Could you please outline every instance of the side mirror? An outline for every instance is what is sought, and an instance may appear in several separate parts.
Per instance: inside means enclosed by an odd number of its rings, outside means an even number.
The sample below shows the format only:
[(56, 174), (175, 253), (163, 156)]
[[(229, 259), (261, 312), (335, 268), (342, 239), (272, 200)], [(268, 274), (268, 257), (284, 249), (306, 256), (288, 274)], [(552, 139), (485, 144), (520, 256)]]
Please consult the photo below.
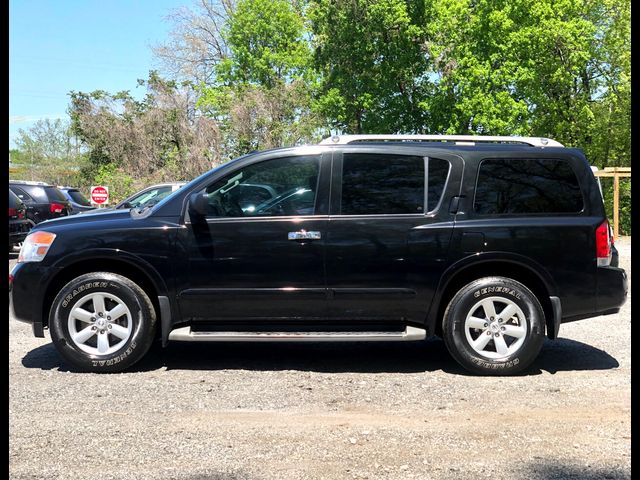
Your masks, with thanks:
[(126, 209), (128, 209), (132, 208), (132, 204), (128, 202), (125, 202), (121, 207), (121, 208)]
[(208, 196), (204, 193), (199, 192), (191, 194), (189, 198), (188, 208), (190, 215), (202, 216), (206, 216), (208, 209)]

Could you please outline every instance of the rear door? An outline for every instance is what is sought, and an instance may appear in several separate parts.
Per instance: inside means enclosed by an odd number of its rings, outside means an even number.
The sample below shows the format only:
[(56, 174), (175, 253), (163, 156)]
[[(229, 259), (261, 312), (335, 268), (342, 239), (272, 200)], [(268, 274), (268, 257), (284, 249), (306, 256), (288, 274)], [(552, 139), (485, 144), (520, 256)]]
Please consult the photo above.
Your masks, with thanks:
[(355, 323), (362, 322), (423, 322), (446, 261), (455, 216), (449, 212), (452, 198), (459, 195), (463, 159), (446, 151), (403, 147), (385, 148), (384, 153), (364, 147), (349, 147), (334, 157), (332, 178), (331, 209), (326, 245), (327, 284), (329, 291), (329, 317)]

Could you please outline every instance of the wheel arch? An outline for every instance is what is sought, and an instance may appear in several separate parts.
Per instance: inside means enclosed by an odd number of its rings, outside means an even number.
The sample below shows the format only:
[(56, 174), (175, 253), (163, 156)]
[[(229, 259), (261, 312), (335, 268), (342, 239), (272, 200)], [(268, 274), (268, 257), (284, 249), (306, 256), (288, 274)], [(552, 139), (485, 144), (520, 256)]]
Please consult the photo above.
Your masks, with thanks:
[(86, 257), (65, 263), (51, 279), (48, 284), (43, 298), (42, 313), (43, 326), (48, 326), (50, 310), (56, 295), (68, 282), (81, 275), (93, 272), (106, 272), (118, 274), (128, 278), (140, 286), (147, 294), (151, 301), (155, 310), (157, 319), (161, 319), (161, 311), (158, 299), (158, 295), (166, 295), (166, 286), (160, 276), (149, 267), (142, 267), (140, 262), (134, 262), (129, 258), (120, 256), (116, 257), (102, 254), (98, 256)]
[(513, 279), (523, 284), (533, 292), (542, 306), (545, 317), (546, 332), (553, 331), (554, 327), (554, 310), (549, 297), (556, 294), (555, 284), (549, 275), (527, 262), (511, 259), (486, 258), (478, 260), (466, 259), (451, 266), (443, 275), (435, 297), (427, 317), (427, 323), (428, 331), (438, 335), (442, 335), (442, 320), (446, 307), (455, 294), (465, 285), (480, 278), (491, 276), (500, 276)]

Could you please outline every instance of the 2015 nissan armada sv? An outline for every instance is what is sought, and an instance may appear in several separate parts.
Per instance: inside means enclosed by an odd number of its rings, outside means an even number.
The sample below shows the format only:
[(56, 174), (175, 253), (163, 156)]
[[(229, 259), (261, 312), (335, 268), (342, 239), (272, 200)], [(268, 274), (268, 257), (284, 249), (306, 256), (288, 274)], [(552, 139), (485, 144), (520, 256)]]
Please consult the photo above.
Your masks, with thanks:
[(440, 334), (453, 358), (472, 373), (495, 375), (513, 374), (527, 368), (540, 352), (544, 337), (557, 338), (561, 323), (618, 312), (627, 297), (627, 276), (618, 263), (598, 184), (582, 152), (545, 138), (516, 137), (357, 135), (329, 137), (318, 145), (270, 150), (246, 155), (204, 174), (151, 207), (76, 216), (43, 222), (34, 228), (24, 242), (17, 263), (10, 276), (10, 304), (16, 319), (31, 323), (36, 337), (43, 337), (46, 328), (60, 354), (77, 369), (98, 372), (122, 371), (141, 359), (155, 341), (271, 341), (414, 341)]

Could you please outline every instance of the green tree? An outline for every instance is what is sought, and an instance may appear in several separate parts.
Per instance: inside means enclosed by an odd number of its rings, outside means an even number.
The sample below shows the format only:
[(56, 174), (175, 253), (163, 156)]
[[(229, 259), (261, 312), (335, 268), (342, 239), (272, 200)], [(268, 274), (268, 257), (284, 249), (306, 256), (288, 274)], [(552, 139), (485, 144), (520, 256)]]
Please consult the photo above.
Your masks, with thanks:
[(317, 140), (318, 121), (311, 109), (311, 95), (314, 87), (315, 75), (311, 67), (312, 53), (301, 9), (286, 0), (239, 0), (230, 15), (228, 23), (222, 33), (229, 54), (215, 66), (215, 81), (207, 85), (201, 85), (198, 106), (221, 125), (226, 158), (231, 158), (254, 150), (302, 143)]
[(429, 62), (423, 51), (425, 12), (425, 3), (397, 0), (313, 0), (309, 8), (309, 16), (312, 30), (316, 69), (321, 73), (320, 88), (315, 107), (328, 121), (333, 129), (346, 133), (429, 132), (428, 110), (421, 108), (421, 103), (432, 91), (433, 83), (429, 73)]

